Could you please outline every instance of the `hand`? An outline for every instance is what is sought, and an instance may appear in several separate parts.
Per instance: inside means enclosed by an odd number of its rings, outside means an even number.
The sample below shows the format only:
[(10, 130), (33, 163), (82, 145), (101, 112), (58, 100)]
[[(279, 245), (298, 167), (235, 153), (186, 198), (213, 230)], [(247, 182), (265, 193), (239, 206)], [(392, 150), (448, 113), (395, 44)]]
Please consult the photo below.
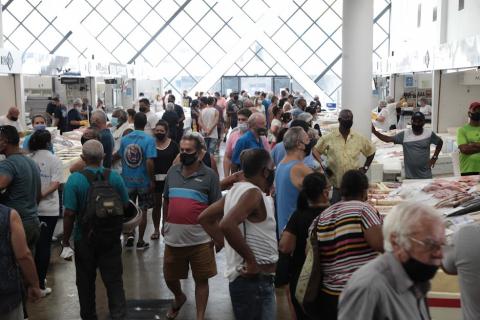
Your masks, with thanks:
[(434, 167), (437, 159), (435, 158), (431, 158), (429, 162), (429, 167), (432, 168)]
[(257, 275), (260, 271), (260, 270), (256, 262), (250, 263), (247, 262), (241, 269), (240, 271), (241, 275), (248, 278), (249, 277), (253, 277)]
[(74, 254), (74, 251), (69, 247), (71, 246), (64, 246), (61, 252), (60, 257), (64, 259), (64, 260), (71, 261)]
[(30, 302), (37, 302), (41, 297), (41, 291), (39, 287), (37, 286), (34, 287), (30, 286), (29, 286), (27, 290), (28, 290), (28, 298)]

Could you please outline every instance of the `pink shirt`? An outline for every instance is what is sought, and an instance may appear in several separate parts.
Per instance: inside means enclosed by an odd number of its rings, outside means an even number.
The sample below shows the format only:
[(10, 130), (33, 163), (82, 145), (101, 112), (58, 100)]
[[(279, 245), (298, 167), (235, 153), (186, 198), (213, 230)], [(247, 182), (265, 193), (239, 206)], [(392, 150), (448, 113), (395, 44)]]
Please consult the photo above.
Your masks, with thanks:
[[(242, 132), (238, 129), (234, 129), (231, 133), (226, 142), (225, 156), (229, 158), (233, 157), (232, 156), (233, 150), (239, 138), (243, 135)], [(264, 136), (261, 137), (264, 148), (270, 153), (271, 149), (266, 137)]]

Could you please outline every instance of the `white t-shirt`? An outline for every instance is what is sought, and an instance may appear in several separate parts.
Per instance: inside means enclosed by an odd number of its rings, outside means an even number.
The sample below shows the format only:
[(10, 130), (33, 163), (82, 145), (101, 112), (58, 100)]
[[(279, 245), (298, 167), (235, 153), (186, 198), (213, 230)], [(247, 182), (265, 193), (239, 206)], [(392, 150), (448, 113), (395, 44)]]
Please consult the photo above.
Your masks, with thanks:
[[(63, 182), (63, 163), (59, 158), (47, 150), (38, 150), (30, 155), (33, 160), (38, 164), (40, 170), (41, 184), (42, 191), (49, 187), (51, 182)], [(38, 206), (38, 216), (59, 216), (59, 198), (58, 191), (54, 191), (48, 195), (48, 196), (41, 200)]]
[(146, 134), (153, 135), (153, 130), (159, 120), (157, 116), (154, 112), (150, 110), (150, 111), (146, 113), (147, 121), (147, 123), (144, 130)]
[(426, 106), (420, 107), (419, 111), (423, 113), (425, 115), (431, 115), (432, 111), (432, 106), (428, 105), (424, 105)]
[[(215, 108), (211, 107), (207, 107), (202, 110), (201, 111), (200, 116), (205, 127), (210, 128), (214, 127), (211, 133), (207, 136), (205, 131), (202, 133), (204, 133), (204, 137), (218, 139), (218, 133), (216, 127), (217, 122), (215, 122), (215, 117), (218, 112)], [(203, 132), (203, 127), (202, 130)]]
[(384, 106), (378, 115), (380, 118), (380, 116), (384, 118), (384, 121), (382, 122), (378, 121), (378, 120), (374, 122), (374, 125), (378, 128), (384, 131), (388, 131), (390, 127), (389, 118), (389, 112), (386, 106), (385, 108)]
[(389, 125), (389, 126), (398, 124), (397, 123), (397, 118), (396, 107), (396, 103), (389, 103), (391, 104), (387, 104), (386, 108), (388, 112), (388, 116), (387, 121)]
[(23, 132), (25, 131), (24, 127), (21, 123), (20, 120), (21, 122), (20, 117), (17, 121), (13, 121), (9, 119), (8, 119), (6, 115), (2, 116), (0, 116), (0, 126), (7, 125), (14, 126), (17, 130), (19, 132)]

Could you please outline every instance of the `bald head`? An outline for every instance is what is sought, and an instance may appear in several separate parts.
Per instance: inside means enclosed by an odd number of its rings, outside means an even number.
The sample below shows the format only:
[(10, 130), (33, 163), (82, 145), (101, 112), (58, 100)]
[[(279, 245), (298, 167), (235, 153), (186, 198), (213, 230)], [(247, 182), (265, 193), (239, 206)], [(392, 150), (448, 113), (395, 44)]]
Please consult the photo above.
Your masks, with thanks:
[(106, 127), (107, 121), (107, 117), (105, 113), (105, 112), (99, 110), (94, 112), (93, 112), (90, 120), (92, 124), (100, 129), (102, 129)]
[(104, 150), (102, 145), (99, 141), (95, 140), (88, 140), (83, 144), (82, 149), (82, 158), (88, 166), (89, 165), (100, 165), (101, 161), (103, 160), (104, 154)]
[(339, 114), (339, 119), (343, 119), (347, 120), (352, 119), (353, 121), (353, 114), (351, 110), (347, 109), (342, 109)]
[(7, 114), (7, 118), (13, 121), (17, 121), (20, 114), (20, 112), (18, 108), (16, 107), (10, 107)]
[(257, 128), (261, 128), (266, 126), (266, 120), (265, 116), (261, 113), (258, 112), (254, 112), (248, 119), (248, 124), (251, 129)]

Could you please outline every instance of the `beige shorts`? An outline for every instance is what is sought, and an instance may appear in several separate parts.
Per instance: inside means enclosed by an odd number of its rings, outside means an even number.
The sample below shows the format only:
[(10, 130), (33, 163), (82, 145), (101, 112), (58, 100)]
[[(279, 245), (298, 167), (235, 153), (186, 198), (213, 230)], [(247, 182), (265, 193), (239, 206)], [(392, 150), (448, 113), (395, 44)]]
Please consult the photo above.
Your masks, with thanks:
[(164, 259), (164, 274), (165, 280), (172, 280), (187, 279), (189, 268), (192, 269), (193, 278), (201, 280), (208, 279), (214, 277), (217, 273), (216, 262), (215, 260), (214, 247), (209, 243), (185, 247), (173, 247), (165, 244)]

